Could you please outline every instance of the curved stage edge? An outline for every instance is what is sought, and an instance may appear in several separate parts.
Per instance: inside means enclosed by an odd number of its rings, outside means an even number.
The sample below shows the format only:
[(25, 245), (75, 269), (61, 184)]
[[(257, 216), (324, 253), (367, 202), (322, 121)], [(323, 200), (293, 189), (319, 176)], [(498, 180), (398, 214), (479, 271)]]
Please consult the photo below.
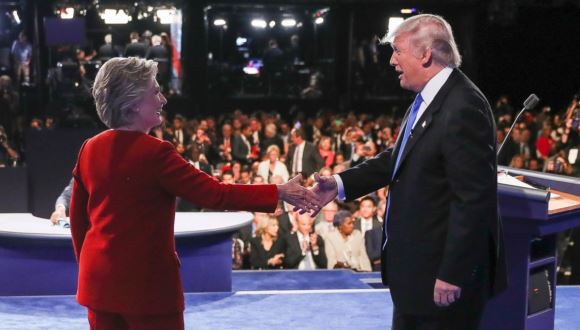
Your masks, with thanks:
[[(78, 268), (72, 245), (70, 230), (56, 226), (52, 226), (48, 220), (23, 213), (0, 214), (0, 263), (2, 267), (0, 274), (0, 296), (72, 295), (76, 293)], [(217, 213), (176, 213), (175, 230), (176, 249), (181, 262), (180, 269), (184, 292), (230, 292), (232, 288), (232, 234), (240, 228), (250, 223), (253, 215), (247, 212)]]

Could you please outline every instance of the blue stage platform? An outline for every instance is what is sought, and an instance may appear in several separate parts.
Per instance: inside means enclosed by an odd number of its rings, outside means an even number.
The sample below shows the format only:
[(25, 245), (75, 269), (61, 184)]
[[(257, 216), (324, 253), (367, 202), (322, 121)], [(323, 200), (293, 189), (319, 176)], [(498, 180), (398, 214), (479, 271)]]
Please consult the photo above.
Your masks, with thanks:
[[(235, 272), (233, 278), (234, 293), (210, 293), (186, 294), (186, 306), (185, 320), (187, 329), (386, 329), (390, 329), (392, 308), (388, 290), (383, 288), (375, 289), (378, 285), (379, 275), (375, 273), (359, 274), (348, 271), (318, 271), (312, 272), (290, 271), (274, 271), (270, 272)], [(78, 305), (72, 296), (42, 296), (38, 297), (0, 297), (0, 329), (13, 330), (59, 329), (66, 330), (88, 329), (85, 309)], [(580, 287), (572, 286), (558, 287), (556, 307), (556, 330), (576, 330), (580, 321), (578, 310), (580, 303)]]

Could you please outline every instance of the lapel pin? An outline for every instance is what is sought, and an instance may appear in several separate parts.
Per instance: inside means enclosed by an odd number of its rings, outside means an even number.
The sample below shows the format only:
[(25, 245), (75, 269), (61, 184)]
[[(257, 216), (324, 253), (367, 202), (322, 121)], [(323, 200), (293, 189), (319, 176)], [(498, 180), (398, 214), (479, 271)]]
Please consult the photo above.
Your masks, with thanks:
[(425, 128), (426, 124), (426, 122), (425, 120), (422, 124), (422, 128)]

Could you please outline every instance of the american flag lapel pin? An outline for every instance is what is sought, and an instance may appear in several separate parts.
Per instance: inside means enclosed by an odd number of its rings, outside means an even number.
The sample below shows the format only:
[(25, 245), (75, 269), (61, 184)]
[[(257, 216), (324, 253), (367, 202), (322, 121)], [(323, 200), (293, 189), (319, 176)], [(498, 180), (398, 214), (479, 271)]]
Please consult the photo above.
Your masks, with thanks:
[(425, 128), (426, 124), (426, 122), (425, 120), (422, 124), (422, 128)]

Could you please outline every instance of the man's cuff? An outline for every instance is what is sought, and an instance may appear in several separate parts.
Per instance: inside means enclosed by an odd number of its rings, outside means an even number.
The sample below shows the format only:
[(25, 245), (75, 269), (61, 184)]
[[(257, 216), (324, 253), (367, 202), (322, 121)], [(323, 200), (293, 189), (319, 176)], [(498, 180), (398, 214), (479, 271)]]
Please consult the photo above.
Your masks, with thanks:
[(334, 174), (333, 176), (337, 184), (338, 196), (337, 196), (340, 201), (344, 201), (346, 198), (344, 189), (344, 185), (342, 180), (338, 174)]

